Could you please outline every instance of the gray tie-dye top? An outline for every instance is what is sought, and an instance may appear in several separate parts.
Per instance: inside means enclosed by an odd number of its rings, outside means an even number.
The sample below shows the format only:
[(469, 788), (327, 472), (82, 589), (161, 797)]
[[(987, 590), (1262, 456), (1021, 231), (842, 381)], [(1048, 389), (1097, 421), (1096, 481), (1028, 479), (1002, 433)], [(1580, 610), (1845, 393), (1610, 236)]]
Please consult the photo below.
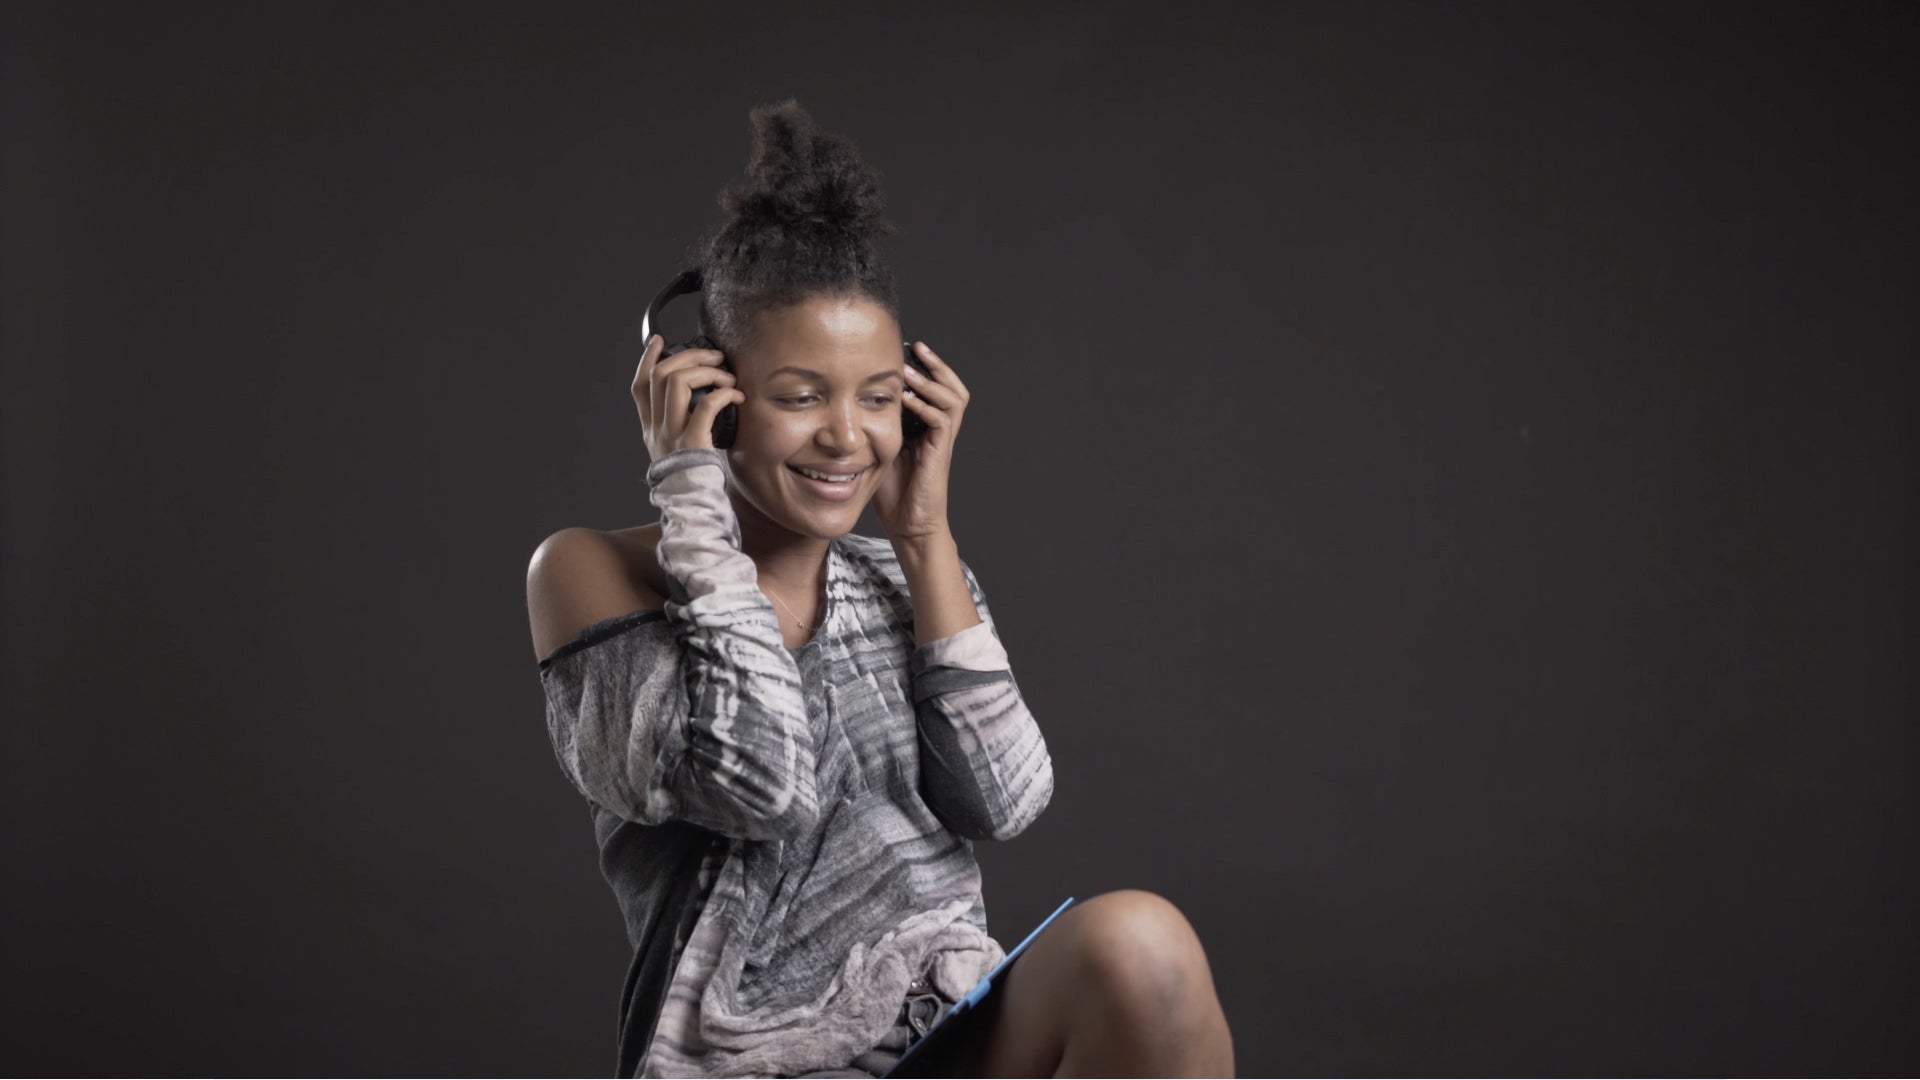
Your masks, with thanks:
[(742, 553), (721, 450), (685, 449), (663, 456), (647, 472), (651, 500), (662, 514), (658, 557), (671, 591), (663, 612), (640, 611), (597, 623), (539, 663), (552, 745), (564, 772), (590, 803), (605, 876), (621, 904), (634, 954), (622, 997), (621, 1076), (777, 1076), (840, 1070), (887, 1035), (914, 980), (924, 975), (950, 1000), (957, 999), (1005, 955), (988, 930), (972, 840), (1011, 838), (1046, 807), (1054, 785), (1047, 747), (1020, 694), (977, 581), (961, 564), (982, 623), (917, 647), (905, 578), (888, 541), (848, 533), (829, 543), (822, 624), (807, 644), (789, 651), (751, 559)]

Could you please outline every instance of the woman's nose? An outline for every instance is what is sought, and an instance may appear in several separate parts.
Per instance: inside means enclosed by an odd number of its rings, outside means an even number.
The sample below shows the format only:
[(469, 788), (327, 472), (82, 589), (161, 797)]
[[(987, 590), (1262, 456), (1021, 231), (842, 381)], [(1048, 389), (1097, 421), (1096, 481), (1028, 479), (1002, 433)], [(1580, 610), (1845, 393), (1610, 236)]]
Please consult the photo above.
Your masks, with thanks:
[(823, 446), (830, 448), (839, 456), (845, 456), (859, 451), (864, 435), (864, 430), (856, 413), (850, 406), (830, 410), (828, 419), (821, 427), (818, 437)]

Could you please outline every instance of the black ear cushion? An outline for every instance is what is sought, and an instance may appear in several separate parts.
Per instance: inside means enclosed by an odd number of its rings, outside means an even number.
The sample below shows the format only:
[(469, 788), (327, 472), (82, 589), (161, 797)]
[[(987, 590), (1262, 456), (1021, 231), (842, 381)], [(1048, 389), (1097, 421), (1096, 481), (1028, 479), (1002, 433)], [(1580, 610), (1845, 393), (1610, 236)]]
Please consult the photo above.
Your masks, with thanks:
[[(926, 422), (903, 404), (902, 409), (903, 414), (902, 423), (903, 437), (907, 440), (917, 439), (928, 430)], [(910, 341), (903, 344), (905, 361), (930, 379), (932, 375), (914, 352)]]
[[(716, 416), (712, 431), (715, 447), (721, 449), (730, 448), (733, 444), (737, 428), (738, 410), (737, 405), (729, 404), (721, 409)], [(689, 347), (718, 350), (718, 345), (704, 334), (698, 334), (689, 341)], [(723, 357), (720, 367), (730, 373), (734, 373), (730, 362)], [(711, 388), (702, 388), (693, 395), (694, 404)]]
[(720, 449), (727, 449), (733, 445), (737, 428), (738, 412), (737, 405), (730, 404), (723, 407), (716, 416), (712, 430), (714, 445)]

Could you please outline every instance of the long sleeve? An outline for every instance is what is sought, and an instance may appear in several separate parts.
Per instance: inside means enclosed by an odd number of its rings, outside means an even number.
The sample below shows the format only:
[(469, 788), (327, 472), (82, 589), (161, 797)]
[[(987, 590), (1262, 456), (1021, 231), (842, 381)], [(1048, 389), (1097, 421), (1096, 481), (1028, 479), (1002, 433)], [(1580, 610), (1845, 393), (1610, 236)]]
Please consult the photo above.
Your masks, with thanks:
[(664, 613), (634, 613), (600, 627), (620, 631), (576, 650), (559, 652), (541, 669), (548, 702), (548, 729), (561, 766), (585, 795), (627, 819), (654, 826), (677, 818), (734, 838), (782, 840), (811, 831), (818, 816), (814, 743), (797, 665), (784, 646), (776, 617), (757, 585), (756, 567), (739, 549), (738, 524), (725, 490), (721, 451), (695, 448), (676, 451), (657, 460), (647, 472), (650, 499), (663, 515), (657, 556), (670, 584)]
[(972, 840), (1004, 840), (1019, 834), (1046, 808), (1053, 790), (1052, 766), (1045, 741), (1017, 686), (980, 587), (963, 560), (962, 570), (983, 622), (914, 649), (909, 663), (920, 739), (920, 786), (929, 808), (955, 833)]

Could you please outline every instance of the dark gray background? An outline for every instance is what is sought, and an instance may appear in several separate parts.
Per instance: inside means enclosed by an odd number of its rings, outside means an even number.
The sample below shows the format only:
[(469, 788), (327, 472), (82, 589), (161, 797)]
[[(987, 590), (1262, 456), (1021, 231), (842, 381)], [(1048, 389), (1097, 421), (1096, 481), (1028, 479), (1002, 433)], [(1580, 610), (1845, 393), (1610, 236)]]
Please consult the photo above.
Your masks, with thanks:
[(1897, 104), (1919, 36), (1908, 4), (1758, 12), (1538, 5), (747, 5), (194, 7), (10, 4), (6, 14), (4, 370), (5, 1042), (13, 1070), (597, 1075), (610, 1071), (626, 945), (580, 800), (549, 750), (522, 589), (529, 554), (553, 530), (649, 522), (632, 380), (639, 315), (747, 161), (749, 106), (793, 94), (886, 174), (908, 333), (942, 350), (974, 392), (956, 457), (952, 516), (1056, 760), (1056, 798), (1029, 833), (980, 850), (994, 932), (1018, 936), (1063, 897), (1140, 886), (1175, 900), (1207, 944), (1244, 1073), (1865, 1072), (1919, 1067), (1912, 713), (1914, 115)]

